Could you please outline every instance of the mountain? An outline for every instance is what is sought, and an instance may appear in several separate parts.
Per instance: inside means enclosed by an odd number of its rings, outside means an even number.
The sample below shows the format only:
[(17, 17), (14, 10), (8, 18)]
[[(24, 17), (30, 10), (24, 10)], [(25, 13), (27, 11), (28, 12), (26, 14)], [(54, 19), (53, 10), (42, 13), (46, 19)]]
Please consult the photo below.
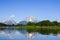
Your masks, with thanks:
[(12, 19), (8, 19), (0, 21), (0, 23), (2, 23), (8, 25), (12, 25), (12, 24), (16, 25), (16, 22)]
[[(19, 24), (24, 24), (24, 25), (28, 23), (29, 22), (37, 22), (37, 21), (36, 17), (32, 16), (28, 16), (30, 17), (27, 17), (23, 20), (18, 23)], [(16, 21), (15, 23), (14, 18), (13, 16), (9, 17), (8, 19), (1, 21), (0, 22), (1, 23), (7, 24), (8, 25), (12, 25), (12, 24), (16, 25)]]
[(37, 18), (33, 16), (29, 16), (25, 18), (25, 21), (30, 22), (37, 22)]
[(23, 21), (21, 21), (17, 24), (24, 24), (24, 25), (28, 23), (29, 22), (37, 22), (37, 21), (36, 17), (32, 16), (28, 16), (30, 17), (26, 17)]
[(23, 24), (24, 25), (28, 23), (27, 21), (21, 21), (17, 24)]
[(16, 25), (16, 23), (14, 19), (14, 16), (10, 16), (9, 18), (4, 20), (0, 20), (0, 24), (1, 23), (8, 25), (12, 25), (12, 24)]
[(13, 20), (7, 20), (2, 23), (9, 25), (15, 24), (14, 25), (17, 23)]

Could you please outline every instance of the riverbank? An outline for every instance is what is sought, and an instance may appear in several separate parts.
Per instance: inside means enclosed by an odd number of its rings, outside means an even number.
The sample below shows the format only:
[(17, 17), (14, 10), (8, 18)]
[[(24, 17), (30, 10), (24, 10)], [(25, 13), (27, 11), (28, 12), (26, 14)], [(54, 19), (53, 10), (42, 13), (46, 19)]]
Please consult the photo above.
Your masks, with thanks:
[(49, 29), (60, 29), (60, 26), (1, 26), (0, 29), (5, 28), (11, 28), (22, 29), (20, 28), (25, 29), (42, 29), (40, 28)]
[(48, 34), (52, 33), (55, 34), (59, 33), (60, 35), (60, 26), (8, 26), (10, 27), (6, 26), (2, 26), (4, 27), (0, 27), (0, 30), (8, 29), (9, 28), (10, 29), (11, 27), (14, 31), (14, 29), (19, 30), (24, 29), (28, 31), (29, 32), (38, 32), (42, 34)]

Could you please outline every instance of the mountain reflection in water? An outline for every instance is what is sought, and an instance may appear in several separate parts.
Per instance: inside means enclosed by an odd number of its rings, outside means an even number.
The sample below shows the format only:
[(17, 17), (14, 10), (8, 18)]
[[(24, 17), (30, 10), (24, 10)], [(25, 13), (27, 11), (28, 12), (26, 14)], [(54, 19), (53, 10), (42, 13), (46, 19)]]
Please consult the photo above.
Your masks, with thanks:
[[(45, 34), (43, 33), (47, 31), (45, 30), (44, 29), (42, 33), (42, 31), (38, 32), (29, 32), (25, 29), (18, 30), (6, 29), (4, 30), (0, 30), (0, 40), (60, 40), (60, 34), (55, 34), (49, 33), (51, 34), (45, 33)], [(40, 35), (40, 33), (41, 33), (41, 34)]]

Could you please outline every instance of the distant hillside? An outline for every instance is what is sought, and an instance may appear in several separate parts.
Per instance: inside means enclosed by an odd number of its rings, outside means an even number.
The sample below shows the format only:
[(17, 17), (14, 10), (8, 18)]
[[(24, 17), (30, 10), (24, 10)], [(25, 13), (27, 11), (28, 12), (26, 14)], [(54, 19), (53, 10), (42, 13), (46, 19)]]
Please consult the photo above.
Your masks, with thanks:
[(25, 25), (29, 22), (25, 21), (22, 21), (17, 24), (21, 24)]
[(2, 23), (0, 23), (0, 26), (8, 26), (6, 24)]

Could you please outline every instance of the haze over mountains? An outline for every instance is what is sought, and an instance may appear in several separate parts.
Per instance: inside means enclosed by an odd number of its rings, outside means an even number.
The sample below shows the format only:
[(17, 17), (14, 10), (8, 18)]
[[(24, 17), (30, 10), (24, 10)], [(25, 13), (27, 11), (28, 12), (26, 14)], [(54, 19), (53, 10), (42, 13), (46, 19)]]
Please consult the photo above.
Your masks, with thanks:
[(37, 22), (37, 21), (36, 17), (32, 16), (28, 16), (30, 17), (26, 17), (23, 21), (22, 19), (21, 21), (17, 23), (14, 19), (14, 17), (11, 17), (5, 20), (0, 21), (0, 23), (3, 23), (9, 25), (15, 24), (13, 25), (20, 24), (27, 24), (29, 22)]

